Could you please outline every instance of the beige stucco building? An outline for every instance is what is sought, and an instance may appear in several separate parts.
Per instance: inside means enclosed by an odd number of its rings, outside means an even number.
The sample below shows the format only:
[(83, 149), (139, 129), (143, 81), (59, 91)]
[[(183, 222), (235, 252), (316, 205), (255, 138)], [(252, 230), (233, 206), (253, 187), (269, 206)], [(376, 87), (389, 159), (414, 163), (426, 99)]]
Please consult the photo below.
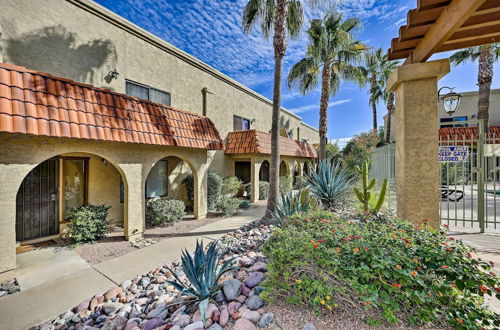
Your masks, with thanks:
[[(451, 115), (451, 116), (444, 111), (443, 103), (439, 101), (439, 111), (438, 109), (439, 124), (440, 128), (453, 127), (462, 127), (464, 126), (459, 122), (477, 119), (478, 95), (478, 91), (471, 91), (469, 92), (459, 92), (462, 96), (460, 103), (455, 113)], [(500, 126), (500, 89), (492, 89), (490, 95), (489, 122), (489, 126)], [(391, 123), (391, 141), (394, 141), (395, 134), (395, 123), (393, 119)], [(388, 126), (387, 118), (387, 114), (384, 117), (384, 127)]]
[[(226, 150), (227, 137), (232, 133), (247, 129), (264, 137), (271, 128), (272, 102), (206, 64), (149, 33), (90, 0), (45, 0), (43, 6), (33, 6), (32, 0), (0, 0), (0, 123), (0, 278), (15, 276), (16, 245), (57, 237), (71, 218), (67, 214), (70, 207), (88, 204), (105, 204), (111, 206), (109, 217), (110, 222), (124, 225), (124, 238), (133, 239), (142, 235), (145, 228), (145, 206), (147, 199), (154, 197), (186, 199), (186, 189), (183, 179), (190, 173), (194, 178), (193, 216), (203, 218), (207, 212), (206, 194), (207, 170), (213, 170), (223, 176), (237, 175), (254, 187), (264, 178), (270, 151), (256, 148), (250, 153), (233, 153)], [(303, 173), (305, 165), (317, 154), (310, 144), (318, 141), (318, 131), (302, 121), (296, 114), (281, 109), (282, 137), (282, 175), (292, 176)], [(258, 189), (252, 189), (251, 201), (258, 199)]]

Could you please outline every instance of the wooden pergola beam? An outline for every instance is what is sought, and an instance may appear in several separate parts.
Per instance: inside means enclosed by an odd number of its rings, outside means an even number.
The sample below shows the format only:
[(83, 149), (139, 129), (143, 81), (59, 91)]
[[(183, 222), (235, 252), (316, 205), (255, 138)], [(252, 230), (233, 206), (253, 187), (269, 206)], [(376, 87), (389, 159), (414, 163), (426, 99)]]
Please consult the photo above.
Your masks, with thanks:
[(411, 53), (409, 57), (406, 59), (405, 64), (424, 62), (443, 46), (444, 43), (470, 18), (487, 0), (453, 0), (443, 11), (439, 17), (416, 47)]

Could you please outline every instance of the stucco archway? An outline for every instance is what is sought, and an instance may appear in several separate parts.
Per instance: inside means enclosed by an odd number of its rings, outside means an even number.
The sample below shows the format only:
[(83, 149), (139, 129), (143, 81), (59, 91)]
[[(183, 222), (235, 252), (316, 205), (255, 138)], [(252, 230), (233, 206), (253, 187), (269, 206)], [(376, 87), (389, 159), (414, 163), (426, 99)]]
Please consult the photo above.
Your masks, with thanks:
[(123, 225), (126, 220), (124, 216), (124, 207), (127, 188), (127, 180), (119, 166), (115, 165), (109, 160), (93, 153), (81, 152), (73, 152), (55, 155), (43, 160), (38, 164), (33, 164), (25, 176), (21, 178), (15, 197), (15, 240), (21, 242), (46, 239), (62, 234), (71, 220), (71, 211), (75, 207), (91, 204), (102, 204), (111, 206), (107, 217), (111, 224)]
[[(186, 153), (186, 154), (174, 151), (169, 153), (154, 156), (151, 160), (147, 161), (144, 168), (143, 185), (146, 190), (146, 182), (151, 170), (161, 162), (166, 160), (168, 166), (168, 161), (170, 158), (170, 164), (173, 165), (170, 169), (168, 177), (170, 182), (175, 184), (167, 194), (174, 198), (183, 200), (187, 206), (192, 206), (193, 213), (195, 218), (202, 218), (206, 216), (207, 200), (206, 190), (207, 178), (206, 154)], [(186, 182), (181, 182), (191, 173), (193, 180), (193, 202), (188, 201)], [(171, 172), (176, 170), (176, 174)], [(176, 175), (171, 176), (172, 173)], [(162, 196), (168, 198), (172, 197)]]
[(284, 177), (282, 176), (288, 177), (290, 172), (289, 166), (286, 161), (282, 160), (280, 164), (279, 171), (279, 177)]
[(264, 160), (261, 164), (261, 166), (259, 172), (259, 181), (262, 181), (269, 182), (270, 170), (270, 164), (268, 160)]

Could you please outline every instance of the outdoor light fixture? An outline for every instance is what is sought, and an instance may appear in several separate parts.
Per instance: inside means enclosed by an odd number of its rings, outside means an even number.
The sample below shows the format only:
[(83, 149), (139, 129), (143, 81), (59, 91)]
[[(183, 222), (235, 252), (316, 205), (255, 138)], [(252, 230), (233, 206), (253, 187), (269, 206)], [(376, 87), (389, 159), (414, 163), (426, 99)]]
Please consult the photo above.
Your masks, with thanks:
[(118, 71), (117, 73), (116, 67), (114, 70), (109, 72), (108, 75), (113, 79), (118, 79), (119, 73)]
[[(443, 87), (439, 89), (438, 94), (438, 99), (443, 102), (444, 111), (451, 116), (454, 112), (455, 113), (459, 106), (462, 95), (458, 93), (454, 92), (454, 88), (447, 87)], [(445, 89), (449, 90), (449, 92), (445, 94), (441, 94), (441, 90)]]

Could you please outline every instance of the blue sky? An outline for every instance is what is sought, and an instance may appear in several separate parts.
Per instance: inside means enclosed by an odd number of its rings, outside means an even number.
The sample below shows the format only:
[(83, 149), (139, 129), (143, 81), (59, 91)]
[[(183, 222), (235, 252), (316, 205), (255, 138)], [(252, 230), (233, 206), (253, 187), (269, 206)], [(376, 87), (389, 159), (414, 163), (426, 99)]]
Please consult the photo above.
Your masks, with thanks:
[[(97, 2), (161, 38), (196, 57), (268, 98), (272, 99), (273, 69), (273, 59), (272, 40), (264, 40), (257, 30), (249, 35), (244, 34), (241, 27), (242, 10), (248, 0), (97, 0)], [(409, 9), (416, 7), (417, 0), (341, 0), (339, 7), (346, 17), (359, 17), (363, 23), (363, 29), (358, 35), (358, 39), (375, 48), (382, 47), (387, 50), (392, 38), (397, 36), (399, 26), (405, 23), (406, 14)], [(337, 94), (330, 100), (328, 138), (344, 138), (372, 128), (372, 113), (368, 103), (367, 89), (361, 89), (354, 84), (344, 83)], [(318, 127), (319, 88), (304, 97), (296, 90), (290, 90), (284, 83), (282, 105), (301, 116), (305, 122), (315, 127)], [(477, 64), (473, 63), (454, 68), (451, 73), (441, 81), (440, 85), (456, 87), (458, 91), (477, 90)], [(308, 41), (303, 32), (297, 40), (289, 40), (289, 45), (284, 64), (284, 78), (291, 66), (303, 57)], [(309, 19), (323, 16), (326, 8), (310, 10), (306, 9), (305, 30)], [(382, 118), (386, 112), (384, 104), (379, 104), (378, 109), (379, 126), (383, 123)], [(494, 80), (493, 88), (500, 87), (499, 72)], [(432, 59), (448, 57), (449, 53), (435, 55)]]

